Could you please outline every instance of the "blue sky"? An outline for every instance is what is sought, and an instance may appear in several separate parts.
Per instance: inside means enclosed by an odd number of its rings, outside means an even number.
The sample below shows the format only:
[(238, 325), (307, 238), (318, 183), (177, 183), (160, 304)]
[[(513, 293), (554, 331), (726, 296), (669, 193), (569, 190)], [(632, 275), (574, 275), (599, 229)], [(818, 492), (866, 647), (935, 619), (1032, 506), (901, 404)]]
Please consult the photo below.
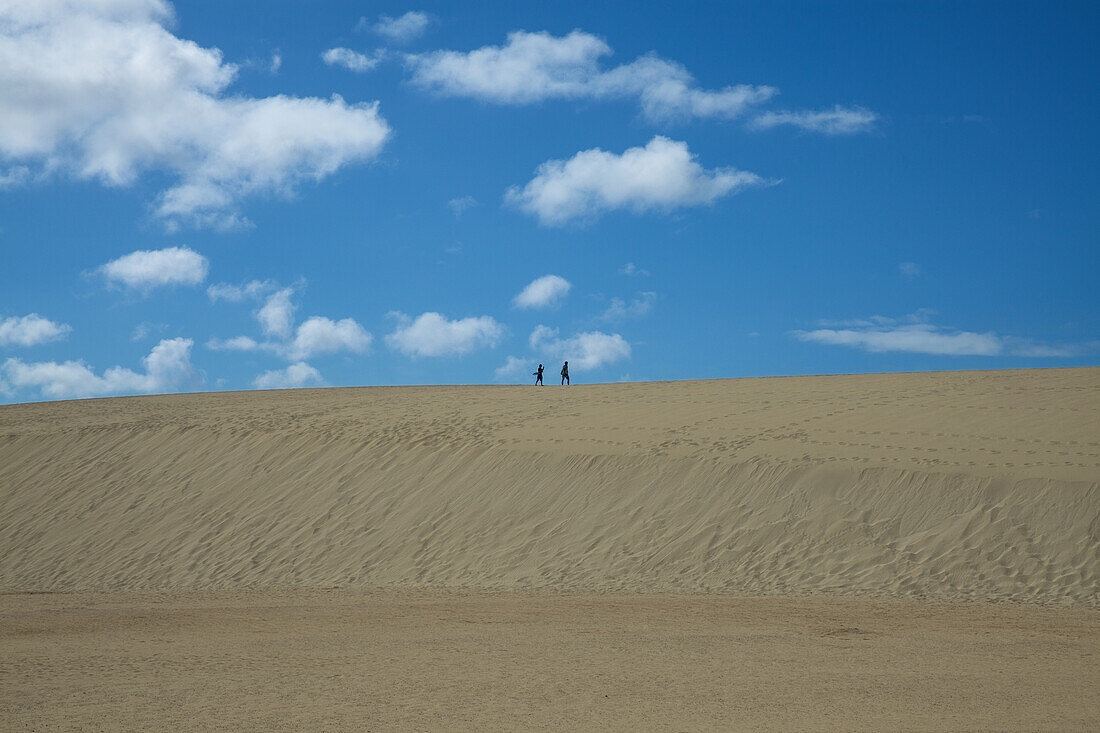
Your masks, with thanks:
[(0, 2), (0, 401), (283, 386), (526, 382), (540, 360), (553, 376), (569, 358), (574, 382), (1094, 365), (1100, 352), (1096, 47), (1100, 14), (1096, 3), (536, 3), (161, 2), (154, 0)]

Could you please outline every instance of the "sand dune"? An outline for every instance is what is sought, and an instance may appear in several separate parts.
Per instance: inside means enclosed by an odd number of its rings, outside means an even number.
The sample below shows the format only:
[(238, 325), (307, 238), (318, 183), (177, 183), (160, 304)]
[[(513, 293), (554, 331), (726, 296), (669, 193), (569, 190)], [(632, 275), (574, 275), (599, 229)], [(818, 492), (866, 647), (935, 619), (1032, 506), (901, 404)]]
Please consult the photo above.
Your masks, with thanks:
[(139, 397), (0, 406), (0, 591), (35, 591), (361, 587), (671, 591), (1019, 601), (1097, 606), (1100, 598), (1100, 368), (721, 380), (558, 387), (379, 387)]

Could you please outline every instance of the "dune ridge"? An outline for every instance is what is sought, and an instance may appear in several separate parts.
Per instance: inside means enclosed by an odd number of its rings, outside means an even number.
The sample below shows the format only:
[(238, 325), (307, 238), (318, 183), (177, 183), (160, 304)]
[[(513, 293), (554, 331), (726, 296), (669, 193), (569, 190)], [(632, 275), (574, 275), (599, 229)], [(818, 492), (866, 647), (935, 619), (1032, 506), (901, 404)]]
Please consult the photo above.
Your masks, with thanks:
[(1100, 605), (1100, 368), (720, 380), (552, 387), (381, 387), (138, 397), (0, 406), (0, 590), (19, 591), (360, 587), (604, 590), (860, 596)]

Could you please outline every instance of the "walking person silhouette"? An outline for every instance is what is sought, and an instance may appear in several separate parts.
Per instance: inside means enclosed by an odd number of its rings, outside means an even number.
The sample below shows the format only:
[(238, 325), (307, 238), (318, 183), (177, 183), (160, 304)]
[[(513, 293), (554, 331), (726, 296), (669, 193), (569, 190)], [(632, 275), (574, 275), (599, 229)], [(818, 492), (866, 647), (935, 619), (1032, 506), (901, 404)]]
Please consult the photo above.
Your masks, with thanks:
[(568, 361), (565, 361), (560, 373), (562, 378), (561, 385), (567, 385), (570, 383), (569, 380)]
[(543, 386), (543, 376), (544, 366), (540, 363), (537, 370), (533, 375), (537, 377), (534, 384)]

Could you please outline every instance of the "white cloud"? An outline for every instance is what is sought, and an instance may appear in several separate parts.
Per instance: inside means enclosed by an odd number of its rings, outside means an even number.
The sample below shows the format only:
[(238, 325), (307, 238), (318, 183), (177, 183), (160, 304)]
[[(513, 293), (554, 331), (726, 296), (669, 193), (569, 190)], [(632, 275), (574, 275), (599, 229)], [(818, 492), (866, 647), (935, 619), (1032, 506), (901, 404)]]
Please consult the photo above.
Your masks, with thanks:
[(632, 317), (642, 317), (651, 311), (657, 300), (657, 293), (650, 291), (643, 291), (629, 302), (619, 298), (612, 298), (607, 310), (601, 316), (602, 320), (617, 321)]
[(795, 111), (765, 112), (754, 118), (749, 126), (754, 129), (769, 129), (777, 126), (786, 125), (794, 126), (806, 131), (818, 132), (830, 135), (853, 134), (871, 130), (879, 117), (875, 112), (862, 108), (847, 108), (837, 105), (832, 110), (810, 111)]
[(239, 336), (228, 339), (220, 339), (214, 338), (209, 340), (205, 346), (213, 350), (232, 351), (244, 351), (265, 350), (265, 345), (260, 343), (249, 337), (245, 336)]
[(263, 372), (252, 382), (257, 389), (282, 389), (302, 387), (308, 385), (323, 385), (324, 381), (319, 371), (305, 362), (298, 362), (288, 366), (282, 370), (271, 370)]
[(23, 316), (13, 316), (0, 320), (0, 346), (22, 346), (26, 347), (63, 339), (71, 332), (71, 327), (66, 324), (58, 323), (34, 313)]
[(275, 76), (281, 68), (283, 62), (283, 58), (279, 50), (275, 48), (268, 57), (254, 56), (250, 57), (238, 64), (238, 68), (245, 69), (262, 71)]
[(431, 18), (427, 13), (420, 11), (410, 11), (396, 18), (381, 14), (377, 23), (371, 27), (374, 32), (385, 37), (393, 43), (406, 43), (422, 35), (430, 24)]
[(518, 381), (523, 378), (525, 373), (530, 366), (531, 361), (512, 356), (508, 356), (503, 365), (494, 370), (494, 378), (498, 381)]
[(630, 358), (632, 352), (629, 344), (620, 334), (608, 334), (596, 331), (578, 333), (569, 338), (563, 339), (558, 338), (559, 330), (545, 325), (537, 325), (528, 338), (528, 342), (532, 352), (539, 356), (532, 358), (509, 356), (504, 363), (494, 371), (494, 378), (498, 381), (524, 381), (538, 363), (555, 364), (549, 371), (555, 374), (563, 361), (568, 360), (572, 371), (587, 371)]
[(251, 194), (290, 194), (300, 182), (320, 180), (344, 165), (374, 157), (391, 132), (373, 104), (348, 104), (338, 96), (328, 99), (288, 97), (253, 98), (227, 92), (238, 68), (224, 62), (220, 52), (174, 36), (164, 26), (171, 21), (171, 5), (160, 0), (37, 0), (0, 4), (0, 148), (0, 162), (16, 162), (46, 172), (64, 172), (81, 179), (97, 179), (110, 186), (129, 185), (146, 170), (165, 174), (175, 182), (156, 199), (155, 213), (170, 223), (228, 226), (244, 222), (237, 209), (240, 201)]
[(207, 294), (211, 301), (225, 300), (231, 302), (241, 302), (247, 299), (258, 299), (272, 291), (278, 289), (278, 284), (270, 280), (253, 280), (240, 286), (224, 283), (213, 284), (207, 288)]
[(190, 350), (193, 343), (190, 339), (176, 338), (159, 342), (143, 360), (145, 371), (140, 373), (118, 366), (107, 369), (101, 377), (82, 361), (26, 363), (18, 359), (7, 359), (2, 370), (12, 389), (36, 389), (43, 397), (58, 399), (116, 394), (151, 393), (166, 393), (197, 385), (200, 381), (190, 361)]
[(311, 316), (295, 328), (295, 315), (298, 307), (292, 300), (295, 287), (280, 288), (272, 281), (253, 280), (242, 286), (219, 284), (208, 289), (208, 293), (212, 300), (224, 299), (237, 302), (244, 300), (264, 298), (264, 303), (254, 314), (267, 340), (259, 341), (243, 335), (227, 339), (212, 338), (205, 345), (212, 350), (231, 351), (265, 351), (289, 360), (299, 362), (316, 355), (341, 352), (368, 353), (373, 336), (352, 318), (345, 318), (337, 321), (321, 316)]
[(535, 350), (539, 349), (541, 344), (552, 341), (556, 338), (560, 330), (539, 324), (535, 327), (529, 337), (528, 341), (531, 348)]
[(299, 325), (294, 339), (288, 346), (289, 358), (301, 360), (317, 354), (345, 351), (364, 353), (368, 351), (372, 341), (372, 335), (354, 320), (350, 318), (335, 321), (314, 315)]
[(172, 247), (159, 250), (139, 250), (102, 265), (98, 270), (110, 284), (146, 292), (156, 287), (182, 285), (199, 285), (206, 277), (209, 267), (207, 258), (186, 247)]
[(400, 313), (393, 313), (400, 323), (395, 332), (386, 336), (386, 342), (392, 348), (410, 356), (439, 356), (464, 354), (479, 348), (495, 346), (505, 332), (503, 326), (489, 316), (471, 317), (451, 321), (437, 312), (426, 312), (414, 319)]
[(632, 262), (628, 262), (619, 270), (619, 274), (633, 277), (634, 276), (649, 276), (650, 272), (647, 270), (639, 268)]
[(539, 325), (532, 333), (529, 339), (530, 346), (537, 352), (556, 359), (569, 361), (572, 370), (584, 371), (593, 369), (631, 357), (631, 347), (620, 334), (607, 334), (597, 331), (579, 333), (568, 339), (557, 339), (558, 330)]
[(370, 56), (342, 47), (329, 49), (322, 54), (323, 61), (330, 66), (340, 66), (355, 72), (365, 72), (373, 69), (384, 60), (386, 53), (382, 50), (377, 50)]
[(589, 34), (576, 31), (558, 39), (545, 32), (535, 33), (517, 31), (509, 34), (507, 43), (504, 47), (488, 46), (465, 53), (453, 51), (440, 51), (410, 56), (408, 60), (414, 75), (414, 83), (447, 96), (470, 97), (501, 103), (524, 104), (555, 98), (575, 98), (585, 96), (590, 80), (598, 75), (597, 61), (600, 56), (610, 54), (610, 48), (601, 40)]
[(265, 335), (274, 336), (285, 339), (290, 336), (294, 321), (294, 316), (297, 306), (289, 299), (294, 292), (294, 288), (284, 288), (267, 297), (263, 306), (257, 311), (256, 316)]
[(651, 54), (606, 71), (600, 68), (600, 59), (611, 54), (610, 46), (596, 36), (577, 30), (558, 38), (545, 32), (512, 31), (503, 46), (486, 46), (469, 52), (439, 51), (406, 57), (417, 85), (445, 96), (475, 98), (503, 104), (528, 104), (550, 99), (635, 99), (649, 119), (704, 117), (733, 118), (774, 95), (777, 90), (764, 86), (739, 85), (711, 91), (699, 89), (690, 73), (681, 65)]
[(874, 353), (893, 352), (906, 352), (954, 356), (973, 355), (992, 356), (1003, 352), (1002, 340), (992, 333), (978, 333), (940, 329), (930, 324), (913, 324), (890, 327), (870, 327), (858, 329), (824, 329), (794, 332), (799, 340), (831, 345), (840, 345), (858, 348)]
[(654, 210), (667, 211), (678, 207), (706, 205), (746, 187), (766, 183), (758, 175), (732, 168), (704, 169), (698, 164), (685, 143), (657, 135), (644, 147), (629, 148), (621, 156), (596, 148), (579, 152), (567, 161), (551, 160), (539, 166), (535, 177), (522, 188), (512, 187), (506, 194), (507, 201), (534, 215), (545, 225), (560, 225), (577, 218), (591, 218), (603, 211), (625, 209), (635, 212)]
[(660, 121), (693, 118), (731, 119), (741, 116), (750, 108), (766, 101), (778, 92), (773, 87), (746, 85), (728, 86), (716, 91), (698, 89), (692, 76), (682, 65), (651, 54), (598, 76), (593, 88), (597, 96), (626, 97), (637, 97), (644, 113), (649, 120)]
[(918, 264), (911, 262), (901, 262), (898, 267), (900, 273), (911, 278), (919, 276), (922, 271)]
[(474, 207), (478, 203), (474, 197), (469, 195), (464, 196), (452, 199), (448, 202), (448, 206), (456, 216), (460, 216), (468, 209)]
[(134, 342), (143, 340), (156, 332), (161, 331), (167, 328), (167, 324), (147, 322), (142, 322), (135, 327), (131, 334), (130, 340)]
[(513, 300), (513, 304), (519, 308), (544, 308), (557, 306), (567, 294), (571, 288), (571, 283), (557, 275), (549, 274), (538, 278), (527, 285)]
[(1034, 358), (1047, 358), (1076, 356), (1094, 350), (1099, 344), (1045, 344), (1022, 338), (999, 335), (993, 332), (979, 333), (937, 326), (926, 320), (932, 311), (923, 309), (901, 319), (880, 316), (846, 321), (821, 321), (825, 328), (809, 331), (795, 331), (790, 334), (802, 341), (831, 345), (838, 345), (861, 349), (873, 353), (902, 352), (949, 356), (996, 356), (1007, 355)]

